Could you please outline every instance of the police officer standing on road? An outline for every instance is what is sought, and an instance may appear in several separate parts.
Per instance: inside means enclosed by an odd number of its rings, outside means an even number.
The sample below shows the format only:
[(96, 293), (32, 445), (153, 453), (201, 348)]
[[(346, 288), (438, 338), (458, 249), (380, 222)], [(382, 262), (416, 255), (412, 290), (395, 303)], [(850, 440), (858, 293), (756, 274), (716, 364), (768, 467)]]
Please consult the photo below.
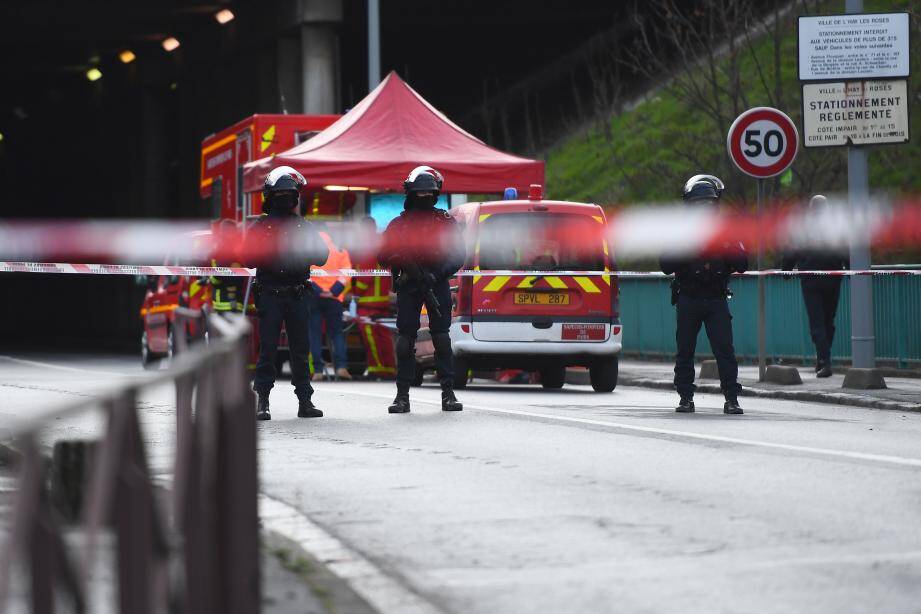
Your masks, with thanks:
[[(831, 364), (831, 347), (836, 329), (834, 323), (839, 301), (842, 276), (817, 276), (811, 275), (801, 277), (801, 288), (808, 316), (811, 337), (815, 346), (817, 359), (815, 367), (816, 376), (820, 378), (830, 377), (832, 373)], [(825, 250), (803, 250), (786, 254), (782, 260), (782, 270), (792, 270), (796, 268), (803, 270), (830, 271), (850, 268), (849, 254), (845, 252)], [(816, 216), (818, 221), (826, 213), (828, 206), (826, 197), (822, 195), (814, 195), (809, 204), (809, 216)]]
[(328, 251), (316, 230), (299, 213), (300, 192), (306, 185), (305, 177), (291, 167), (281, 166), (270, 172), (264, 184), (263, 193), (265, 212), (249, 231), (246, 243), (248, 257), (274, 250), (275, 256), (256, 259), (255, 302), (259, 320), (260, 347), (253, 388), (258, 396), (256, 420), (270, 420), (269, 395), (277, 376), (275, 368), (277, 349), (282, 322), (286, 328), (290, 351), (291, 379), (299, 403), (298, 418), (322, 417), (323, 413), (312, 404), (311, 397), (313, 393), (308, 372), (309, 326), (309, 281), (311, 265), (323, 265), (327, 259)]
[(396, 343), (397, 369), (397, 395), (388, 413), (405, 413), (410, 411), (409, 390), (415, 374), (415, 345), (423, 304), (427, 310), (437, 369), (442, 391), (442, 410), (459, 412), (463, 407), (454, 394), (453, 356), (449, 334), (452, 302), (448, 279), (462, 267), (466, 256), (462, 237), (455, 220), (445, 211), (434, 208), (444, 183), (441, 174), (430, 167), (422, 166), (412, 170), (404, 183), (405, 200), (403, 213), (389, 224), (382, 237), (383, 244), (377, 260), (392, 270), (394, 288), (397, 294), (397, 319), (398, 337)]
[[(743, 245), (739, 243), (723, 245), (721, 253), (691, 257), (662, 257), (660, 261), (661, 270), (667, 274), (674, 274), (672, 303), (677, 307), (677, 328), (676, 332), (677, 352), (674, 381), (681, 399), (676, 412), (691, 413), (695, 411), (693, 396), (696, 388), (694, 384), (694, 360), (697, 338), (700, 328), (704, 324), (718, 367), (721, 389), (725, 397), (724, 414), (743, 414), (737, 398), (741, 388), (737, 381), (738, 366), (733, 347), (731, 320), (728, 304), (728, 279), (733, 272), (745, 272), (749, 263)], [(724, 189), (723, 182), (713, 175), (695, 175), (685, 184), (683, 199), (688, 206), (716, 206)]]

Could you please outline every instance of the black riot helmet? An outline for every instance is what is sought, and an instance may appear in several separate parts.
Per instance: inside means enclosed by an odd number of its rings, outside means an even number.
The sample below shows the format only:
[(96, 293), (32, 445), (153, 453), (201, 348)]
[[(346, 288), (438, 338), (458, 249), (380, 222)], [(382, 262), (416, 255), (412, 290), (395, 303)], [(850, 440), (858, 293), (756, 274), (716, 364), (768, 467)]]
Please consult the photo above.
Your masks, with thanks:
[(267, 212), (287, 212), (296, 208), (300, 201), (300, 191), (307, 185), (307, 181), (302, 174), (289, 166), (281, 166), (272, 170), (266, 178), (263, 188), (264, 207)]
[(691, 177), (685, 184), (682, 197), (685, 202), (704, 201), (715, 201), (719, 200), (725, 188), (723, 183), (717, 176), (702, 174)]
[(431, 192), (437, 196), (441, 189), (435, 176), (428, 173), (420, 173), (414, 177), (410, 176), (407, 180), (403, 182), (403, 188), (407, 195), (422, 192)]
[(434, 207), (443, 186), (443, 176), (436, 170), (427, 166), (420, 166), (413, 169), (407, 177), (403, 184), (406, 195), (405, 209), (430, 209)]

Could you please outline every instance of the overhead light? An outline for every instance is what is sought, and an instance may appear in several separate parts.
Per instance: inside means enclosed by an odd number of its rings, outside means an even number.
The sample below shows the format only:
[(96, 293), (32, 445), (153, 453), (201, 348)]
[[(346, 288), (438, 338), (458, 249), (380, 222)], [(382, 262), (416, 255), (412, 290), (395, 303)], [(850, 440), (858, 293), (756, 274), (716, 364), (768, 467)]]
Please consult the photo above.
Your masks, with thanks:
[(89, 69), (86, 73), (86, 77), (92, 82), (99, 80), (103, 76), (101, 71), (98, 68), (94, 67)]
[(1, 143), (4, 139), (4, 136), (1, 132), (0, 134), (0, 141)]
[(222, 9), (214, 15), (217, 22), (223, 25), (228, 23), (233, 20), (235, 16), (231, 10), (227, 9)]
[(349, 188), (347, 186), (337, 185), (326, 185), (328, 186), (324, 186), (324, 189), (328, 191), (348, 191)]
[(122, 63), (127, 64), (131, 63), (136, 59), (136, 55), (130, 50), (127, 49), (120, 52), (118, 57)]
[(368, 191), (368, 187), (359, 187), (351, 186), (347, 189), (350, 191)]
[(168, 52), (172, 52), (180, 46), (180, 42), (174, 37), (168, 37), (162, 41), (162, 47)]

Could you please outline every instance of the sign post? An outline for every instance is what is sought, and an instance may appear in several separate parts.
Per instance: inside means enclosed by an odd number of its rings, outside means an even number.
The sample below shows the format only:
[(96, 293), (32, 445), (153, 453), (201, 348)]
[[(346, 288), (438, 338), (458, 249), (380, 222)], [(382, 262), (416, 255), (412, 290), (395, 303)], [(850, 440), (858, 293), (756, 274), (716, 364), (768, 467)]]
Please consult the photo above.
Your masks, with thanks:
[[(768, 107), (756, 107), (741, 114), (730, 127), (727, 138), (727, 149), (732, 160), (739, 169), (757, 180), (756, 202), (758, 217), (762, 215), (764, 179), (776, 176), (786, 171), (793, 162), (799, 150), (799, 135), (795, 124), (784, 112)], [(758, 347), (759, 381), (764, 381), (766, 368), (765, 289), (763, 276), (758, 276)], [(759, 238), (757, 248), (757, 267), (759, 271), (763, 269), (763, 243)]]
[[(848, 146), (848, 202), (855, 219), (862, 219), (869, 205), (868, 167), (866, 145), (908, 142), (909, 138), (907, 77), (910, 73), (909, 30), (909, 13), (863, 14), (863, 0), (845, 0), (846, 14), (800, 17), (798, 24), (798, 75), (803, 84), (803, 128), (806, 147)], [(873, 368), (875, 364), (875, 339), (873, 327), (872, 278), (856, 277), (850, 280), (852, 342), (852, 366), (858, 368)], [(869, 236), (860, 236), (850, 247), (851, 268), (868, 269), (871, 265)]]

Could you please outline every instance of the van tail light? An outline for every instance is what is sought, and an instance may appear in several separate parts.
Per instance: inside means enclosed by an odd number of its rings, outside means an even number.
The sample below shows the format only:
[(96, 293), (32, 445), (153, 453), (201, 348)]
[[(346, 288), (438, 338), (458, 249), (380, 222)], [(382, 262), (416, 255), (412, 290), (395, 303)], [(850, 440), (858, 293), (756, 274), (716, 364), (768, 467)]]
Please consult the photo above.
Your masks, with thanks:
[(613, 325), (611, 330), (611, 334), (614, 335), (620, 334), (621, 330), (621, 325)]
[(459, 276), (458, 281), (456, 300), (456, 311), (455, 315), (460, 316), (472, 316), (472, 302), (473, 278), (469, 276)]
[(462, 323), (460, 326), (462, 332), (465, 333), (470, 333), (471, 327), (469, 323)]

